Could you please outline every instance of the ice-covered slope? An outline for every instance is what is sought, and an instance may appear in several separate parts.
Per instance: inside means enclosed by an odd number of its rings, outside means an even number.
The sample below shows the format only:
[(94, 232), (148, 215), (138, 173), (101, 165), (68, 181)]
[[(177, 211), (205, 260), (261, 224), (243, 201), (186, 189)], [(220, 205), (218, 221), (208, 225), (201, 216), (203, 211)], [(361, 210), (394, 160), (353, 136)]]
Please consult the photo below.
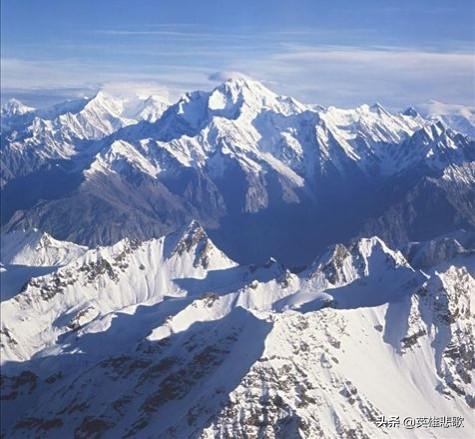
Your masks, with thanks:
[(128, 103), (126, 113), (129, 117), (138, 121), (156, 122), (170, 105), (169, 99), (164, 96), (152, 95), (143, 99), (132, 99), (130, 103)]
[(0, 112), (0, 127), (2, 134), (12, 129), (17, 126), (21, 126), (33, 121), (35, 109), (24, 104), (16, 99), (10, 99), (1, 107)]
[(0, 260), (5, 265), (9, 264), (33, 266), (56, 266), (65, 265), (75, 260), (81, 256), (86, 252), (87, 247), (68, 242), (58, 241), (46, 233), (43, 233), (37, 230), (29, 231), (17, 231), (1, 235), (1, 255)]
[(152, 96), (147, 99), (116, 97), (100, 90), (95, 96), (64, 102), (45, 109), (33, 110), (16, 101), (11, 101), (2, 113), (2, 126), (7, 129), (2, 142), (4, 149), (2, 159), (5, 180), (9, 180), (17, 176), (23, 176), (44, 166), (53, 160), (68, 160), (82, 154), (95, 150), (93, 143), (128, 125), (134, 124), (141, 120), (155, 121), (169, 104), (158, 96)]
[[(473, 255), (427, 269), (425, 274), (413, 269), (401, 253), (391, 250), (378, 238), (363, 239), (350, 246), (335, 245), (298, 276), (286, 270), (273, 259), (261, 266), (238, 266), (215, 247), (199, 225), (193, 222), (189, 227), (165, 238), (139, 243), (123, 241), (114, 246), (91, 251), (54, 273), (31, 281), (17, 296), (2, 304), (3, 415), (2, 432), (8, 436), (89, 437), (96, 434), (105, 437), (140, 437), (215, 438), (259, 436), (273, 438), (402, 437), (468, 438), (474, 427), (470, 408), (473, 404), (470, 361), (473, 344), (471, 294), (475, 289)], [(423, 430), (387, 429), (376, 426), (377, 417), (465, 416), (464, 428)]]
[(399, 172), (408, 172), (415, 168), (426, 167), (433, 170), (441, 170), (466, 163), (470, 163), (475, 161), (475, 145), (472, 139), (445, 127), (442, 122), (439, 121), (433, 124), (429, 124), (417, 131), (397, 148), (394, 155), (395, 168)]
[(96, 96), (90, 99), (82, 99), (58, 105), (46, 111), (35, 112), (33, 119), (23, 126), (16, 127), (2, 136), (2, 185), (15, 178), (22, 177), (46, 167), (50, 167), (53, 161), (56, 165), (60, 160), (68, 160), (89, 149), (91, 141), (97, 140), (132, 122), (121, 117), (122, 103), (99, 92)]
[(35, 108), (26, 105), (19, 100), (14, 98), (7, 100), (2, 106), (0, 110), (0, 115), (5, 118), (27, 114), (35, 111)]
[[(324, 169), (335, 167), (341, 170), (349, 164), (355, 164), (366, 172), (373, 171), (375, 162), (383, 161), (388, 154), (389, 145), (400, 143), (426, 124), (423, 118), (390, 113), (378, 104), (345, 110), (332, 107), (326, 109), (305, 105), (291, 98), (277, 95), (257, 81), (244, 77), (239, 77), (225, 82), (210, 92), (198, 92), (188, 93), (166, 111), (157, 124), (145, 126), (139, 125), (122, 132), (120, 136), (142, 154), (144, 161), (150, 161), (156, 169), (156, 157), (148, 151), (157, 148), (160, 152), (159, 157), (168, 156), (184, 166), (207, 167), (212, 175), (219, 176), (226, 168), (228, 160), (234, 162), (247, 173), (257, 175), (267, 172), (275, 172), (283, 179), (288, 180), (288, 187), (302, 186), (305, 178), (312, 179)], [(139, 147), (149, 138), (154, 139), (145, 152)], [(98, 158), (107, 153), (105, 149)], [(160, 170), (166, 172), (166, 167)]]
[[(6, 345), (1, 360), (28, 359), (39, 350), (54, 343), (58, 336), (70, 329), (71, 325), (81, 325), (89, 320), (129, 307), (162, 301), (165, 296), (171, 297), (183, 295), (181, 288), (173, 283), (174, 278), (195, 278), (206, 277), (207, 270), (218, 270), (232, 267), (236, 264), (230, 260), (215, 247), (197, 223), (192, 223), (184, 232), (140, 244), (126, 239), (109, 248), (99, 248), (87, 251), (71, 262), (46, 277), (31, 279), (23, 288), (22, 292), (13, 299), (2, 303), (2, 325), (8, 331), (15, 343)], [(64, 315), (69, 315), (68, 319), (64, 320)]]
[[(240, 76), (224, 82), (210, 91), (197, 91), (186, 94), (161, 114), (121, 128), (100, 139), (69, 142), (63, 138), (28, 149), (28, 138), (18, 138), (10, 144), (2, 158), (4, 165), (3, 179), (9, 182), (4, 192), (5, 205), (3, 222), (6, 230), (36, 227), (62, 239), (93, 246), (113, 243), (125, 237), (146, 239), (168, 233), (196, 217), (233, 258), (242, 262), (262, 262), (272, 255), (291, 265), (308, 264), (314, 256), (313, 249), (321, 251), (329, 244), (362, 235), (381, 236), (392, 245), (400, 245), (409, 240), (424, 240), (461, 228), (473, 228), (475, 141), (413, 111), (391, 113), (378, 104), (350, 109), (325, 108), (303, 104), (289, 97), (280, 96), (253, 79)], [(102, 101), (99, 107), (117, 115), (132, 117), (132, 110), (100, 93), (94, 100)], [(75, 109), (65, 113), (77, 116), (82, 110)], [(28, 197), (18, 196), (27, 187)], [(153, 98), (151, 114), (156, 110)]]
[(2, 106), (1, 111), (1, 117), (9, 117), (23, 115), (27, 113), (33, 112), (35, 109), (22, 103), (22, 102), (14, 98), (9, 100)]
[(460, 230), (455, 232), (441, 236), (429, 241), (423, 242), (411, 242), (404, 246), (403, 251), (412, 266), (423, 269), (432, 267), (443, 263), (446, 261), (455, 259), (459, 257), (469, 256), (475, 254), (475, 232), (471, 231)]
[(432, 100), (417, 107), (421, 114), (427, 118), (436, 121), (441, 121), (446, 125), (463, 134), (475, 138), (475, 107), (452, 104), (448, 104)]
[(31, 278), (43, 275), (56, 270), (60, 266), (65, 265), (74, 261), (86, 252), (87, 248), (70, 242), (58, 241), (46, 233), (37, 230), (17, 231), (0, 235), (1, 250), (0, 261), (3, 269), (0, 271), (1, 301), (5, 301), (16, 294)]

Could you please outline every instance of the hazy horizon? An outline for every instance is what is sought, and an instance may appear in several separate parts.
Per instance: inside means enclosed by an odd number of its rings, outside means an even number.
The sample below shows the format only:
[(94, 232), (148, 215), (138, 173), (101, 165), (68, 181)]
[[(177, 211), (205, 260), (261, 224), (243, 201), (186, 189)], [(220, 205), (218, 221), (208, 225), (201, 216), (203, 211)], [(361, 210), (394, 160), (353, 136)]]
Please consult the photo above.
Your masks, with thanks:
[(474, 58), (473, 49), (475, 4), (462, 0), (449, 4), (443, 1), (422, 1), (404, 6), (393, 0), (383, 3), (365, 0), (355, 9), (350, 1), (340, 0), (327, 4), (308, 1), (240, 2), (239, 6), (217, 1), (172, 3), (140, 0), (132, 4), (122, 1), (104, 1), (91, 7), (91, 1), (65, 5), (55, 0), (47, 3), (28, 0), (17, 2), (7, 0), (2, 3), (2, 94), (5, 99), (15, 96), (29, 104), (41, 106), (67, 99), (92, 94), (100, 88), (139, 90), (150, 94), (168, 92), (173, 99), (185, 91), (213, 88), (218, 72), (239, 71), (261, 81), (274, 90), (308, 103), (349, 107), (378, 101), (389, 108), (403, 108), (411, 104), (420, 104), (432, 99), (447, 103), (469, 105), (474, 103)]

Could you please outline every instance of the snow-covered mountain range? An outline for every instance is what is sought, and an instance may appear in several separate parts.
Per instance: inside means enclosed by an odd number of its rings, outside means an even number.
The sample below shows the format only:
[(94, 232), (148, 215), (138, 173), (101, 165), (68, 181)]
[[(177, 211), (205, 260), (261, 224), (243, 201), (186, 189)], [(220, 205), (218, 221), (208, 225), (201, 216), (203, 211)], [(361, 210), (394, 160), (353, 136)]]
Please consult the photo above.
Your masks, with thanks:
[[(4, 230), (38, 228), (60, 238), (88, 245), (111, 244), (124, 237), (147, 239), (168, 233), (196, 218), (230, 255), (243, 262), (260, 262), (271, 256), (296, 265), (310, 262), (315, 249), (321, 250), (331, 243), (369, 234), (382, 236), (393, 246), (409, 240), (424, 240), (460, 228), (474, 226), (473, 203), (475, 145), (473, 139), (451, 129), (450, 118), (435, 121), (433, 116), (423, 116), (412, 109), (394, 115), (378, 104), (348, 110), (307, 105), (276, 94), (257, 81), (239, 76), (225, 82), (209, 92), (191, 92), (166, 108), (164, 99), (157, 97), (132, 103), (99, 93), (94, 98), (66, 103), (47, 110), (31, 110), (14, 101), (6, 109), (6, 125), (11, 126), (9, 116), (34, 114), (32, 121), (6, 131), (2, 143), (2, 168), (4, 208), (2, 218)], [(437, 199), (428, 204), (428, 194)], [(351, 222), (345, 219), (350, 210)], [(434, 209), (440, 213), (434, 220)]]
[[(168, 107), (160, 97), (146, 99), (134, 104), (100, 93), (92, 99), (70, 102), (48, 110), (36, 111), (12, 102), (2, 117), (10, 128), (4, 134), (2, 148), (2, 196), (5, 201), (2, 218), (4, 230), (39, 228), (58, 238), (87, 245), (111, 244), (125, 237), (141, 240), (161, 236), (197, 219), (225, 251), (240, 262), (261, 262), (272, 256), (290, 264), (298, 265), (310, 262), (316, 250), (323, 250), (327, 245), (359, 236), (378, 235), (396, 247), (409, 240), (426, 240), (451, 231), (474, 226), (474, 176), (475, 144), (473, 138), (451, 128), (464, 128), (462, 123), (452, 124), (445, 107), (443, 119), (426, 112), (424, 116), (412, 109), (399, 113), (391, 113), (378, 104), (348, 110), (303, 104), (291, 98), (277, 95), (257, 81), (241, 76), (226, 81), (209, 92), (190, 92)], [(35, 115), (30, 122), (16, 126), (9, 120), (16, 115)], [(456, 109), (460, 117), (465, 115), (467, 124), (474, 122), (469, 110)]]
[(128, 99), (118, 98), (99, 91), (93, 98), (86, 98), (65, 102), (46, 109), (37, 110), (26, 106), (17, 100), (11, 100), (2, 108), (1, 119), (3, 145), (7, 149), (3, 152), (4, 164), (2, 171), (2, 185), (5, 179), (24, 175), (40, 168), (50, 161), (54, 161), (71, 158), (87, 148), (88, 142), (101, 139), (111, 134), (122, 127), (135, 123), (139, 120), (145, 120), (154, 121), (163, 112), (167, 105), (166, 99), (156, 96), (152, 96), (146, 99)]
[[(377, 104), (345, 109), (305, 104), (277, 94), (255, 80), (238, 75), (209, 91), (188, 92), (173, 104), (161, 96), (127, 99), (100, 92), (94, 97), (70, 101), (45, 109), (34, 109), (12, 99), (2, 108), (0, 277), (1, 291), (1, 437), (294, 438), (470, 438), (474, 430), (474, 347), (472, 298), (475, 286), (475, 150), (473, 109), (434, 103), (393, 113)], [(464, 419), (462, 425), (412, 429), (378, 425), (379, 419), (393, 417)]]
[(419, 112), (427, 118), (434, 120), (439, 120), (453, 129), (473, 138), (475, 137), (475, 107), (472, 106), (452, 105), (432, 100), (417, 107)]
[[(468, 438), (473, 430), (473, 315), (470, 295), (475, 292), (473, 234), (465, 232), (424, 243), (412, 243), (405, 255), (388, 247), (379, 237), (360, 239), (349, 246), (338, 244), (327, 249), (304, 271), (294, 274), (272, 259), (261, 265), (239, 265), (218, 249), (197, 222), (173, 234), (140, 243), (125, 239), (112, 246), (83, 251), (67, 243), (54, 245), (63, 249), (61, 265), (48, 274), (30, 279), (14, 296), (2, 302), (2, 433), (7, 437), (133, 437), (220, 438), (235, 437), (304, 438), (425, 437)], [(379, 427), (376, 419), (383, 416), (464, 416), (464, 427), (422, 431)], [(43, 250), (36, 237), (26, 233), (20, 246), (7, 252), (8, 261), (43, 261)], [(5, 264), (5, 273), (16, 266)], [(423, 261), (424, 271), (416, 267)]]

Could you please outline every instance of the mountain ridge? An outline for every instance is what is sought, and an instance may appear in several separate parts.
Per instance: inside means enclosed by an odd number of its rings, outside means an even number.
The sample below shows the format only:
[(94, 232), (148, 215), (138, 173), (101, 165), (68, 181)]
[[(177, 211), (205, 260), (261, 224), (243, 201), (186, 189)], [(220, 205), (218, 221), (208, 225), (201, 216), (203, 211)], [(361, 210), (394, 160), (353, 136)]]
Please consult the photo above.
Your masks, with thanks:
[[(216, 248), (198, 222), (193, 222), (170, 236), (141, 243), (125, 240), (111, 247), (92, 250), (46, 276), (33, 277), (26, 287), (2, 304), (2, 406), (2, 433), (31, 437), (45, 433), (50, 437), (101, 435), (105, 437), (158, 434), (174, 437), (222, 437), (264, 434), (271, 438), (304, 436), (309, 437), (383, 437), (390, 431), (376, 426), (377, 417), (395, 412), (403, 416), (465, 416), (464, 428), (445, 430), (437, 437), (465, 438), (472, 427), (469, 353), (472, 345), (470, 292), (475, 287), (473, 257), (461, 255), (458, 261), (448, 253), (433, 266), (425, 268), (425, 273), (413, 268), (403, 254), (388, 247), (379, 237), (365, 238), (348, 247), (337, 245), (318, 257), (309, 269), (299, 274), (289, 272), (274, 260), (260, 266), (239, 266)], [(414, 430), (405, 430), (395, 437), (418, 437)], [(434, 245), (426, 243), (424, 249), (437, 255)], [(114, 401), (106, 401), (110, 388), (114, 388)], [(388, 398), (386, 393), (398, 391), (399, 398)], [(183, 416), (170, 416), (179, 409)], [(374, 371), (368, 380), (367, 368)]]
[[(124, 126), (101, 138), (77, 142), (65, 134), (47, 141), (36, 139), (30, 147), (19, 138), (3, 145), (3, 195), (7, 208), (2, 219), (3, 230), (38, 228), (66, 240), (88, 245), (111, 244), (126, 236), (141, 239), (157, 237), (177, 229), (196, 217), (220, 245), (234, 258), (244, 262), (262, 262), (272, 255), (295, 265), (309, 262), (312, 255), (310, 249), (305, 254), (300, 251), (306, 242), (320, 249), (336, 241), (346, 241), (363, 233), (382, 236), (392, 245), (400, 245), (405, 240), (429, 239), (442, 233), (473, 226), (474, 219), (468, 208), (473, 201), (475, 141), (448, 128), (441, 122), (416, 114), (392, 114), (379, 104), (348, 110), (304, 105), (288, 97), (279, 96), (253, 79), (239, 77), (224, 82), (208, 92), (200, 91), (189, 93), (167, 107), (159, 117)], [(422, 225), (436, 209), (444, 212), (432, 231), (422, 231)], [(260, 235), (262, 246), (245, 246), (234, 238), (238, 228), (249, 243)], [(426, 194), (434, 186), (438, 196), (433, 207)], [(22, 201), (17, 192), (33, 186), (35, 190)], [(77, 224), (78, 208), (86, 212)], [(26, 154), (18, 152), (25, 148), (35, 152)], [(285, 245), (281, 239), (290, 233)], [(348, 221), (342, 221), (345, 213), (349, 214)], [(108, 101), (103, 93), (98, 100)], [(49, 130), (47, 121), (43, 121), (44, 129)]]

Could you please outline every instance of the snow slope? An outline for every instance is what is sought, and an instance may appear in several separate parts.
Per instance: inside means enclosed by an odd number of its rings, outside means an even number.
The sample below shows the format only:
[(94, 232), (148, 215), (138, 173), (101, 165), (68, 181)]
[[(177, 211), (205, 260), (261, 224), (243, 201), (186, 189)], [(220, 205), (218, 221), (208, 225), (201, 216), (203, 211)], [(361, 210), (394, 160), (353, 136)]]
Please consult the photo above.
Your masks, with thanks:
[(437, 121), (441, 121), (446, 125), (455, 130), (467, 136), (474, 138), (475, 136), (475, 109), (474, 107), (452, 104), (448, 104), (433, 100), (418, 106), (417, 108), (423, 116), (429, 119)]
[(56, 266), (65, 265), (73, 261), (86, 252), (87, 247), (68, 242), (58, 241), (46, 233), (43, 233), (35, 229), (30, 231), (17, 231), (1, 235), (1, 253), (0, 260), (4, 265), (11, 264), (33, 266)]
[(48, 108), (36, 110), (25, 106), (16, 100), (9, 101), (2, 110), (2, 130), (6, 131), (2, 139), (3, 152), (2, 157), (4, 179), (8, 180), (37, 170), (52, 161), (67, 160), (95, 150), (93, 143), (98, 141), (124, 127), (136, 123), (141, 120), (153, 121), (160, 116), (168, 105), (166, 100), (158, 96), (152, 96), (146, 99), (132, 99), (117, 97), (99, 90), (96, 96), (63, 102)]
[(41, 276), (54, 271), (60, 266), (65, 265), (75, 260), (87, 251), (87, 247), (78, 245), (70, 242), (58, 241), (46, 233), (42, 233), (35, 229), (30, 231), (16, 231), (0, 235), (1, 250), (0, 259), (2, 266), (0, 273), (1, 297), (1, 301), (6, 300), (13, 296), (33, 277)]
[[(53, 273), (31, 280), (22, 291), (2, 304), (3, 409), (2, 432), (9, 437), (92, 437), (130, 437), (223, 438), (230, 437), (309, 438), (372, 437), (469, 438), (475, 427), (471, 409), (473, 405), (472, 371), (473, 343), (471, 295), (475, 289), (473, 254), (462, 254), (421, 271), (414, 269), (400, 252), (394, 251), (378, 238), (361, 239), (349, 246), (332, 246), (301, 274), (291, 273), (273, 259), (260, 266), (239, 266), (217, 249), (201, 227), (195, 222), (167, 237), (140, 243), (124, 240), (111, 247), (92, 249)], [(380, 416), (465, 416), (463, 429), (384, 429), (375, 424)]]
[(1, 131), (3, 132), (12, 128), (18, 125), (24, 124), (32, 120), (34, 113), (35, 109), (24, 104), (20, 101), (16, 99), (10, 99), (1, 107), (0, 112), (0, 123)]
[[(143, 131), (141, 125), (122, 132), (121, 137), (139, 151), (139, 145), (150, 138), (154, 140), (153, 147), (172, 157), (185, 166), (208, 167), (212, 175), (220, 175), (224, 170), (224, 159), (233, 159), (243, 169), (250, 173), (259, 174), (271, 169), (290, 181), (291, 186), (302, 186), (305, 178), (312, 178), (318, 170), (311, 162), (319, 162), (321, 169), (332, 165), (342, 170), (342, 161), (354, 163), (367, 172), (372, 171), (375, 161), (384, 161), (390, 150), (390, 145), (401, 143), (416, 131), (424, 127), (427, 121), (422, 118), (390, 113), (378, 104), (372, 106), (364, 105), (355, 109), (324, 108), (305, 105), (292, 98), (278, 95), (253, 79), (241, 76), (226, 81), (210, 92), (194, 92), (186, 94), (175, 104), (170, 106), (158, 123)], [(142, 160), (151, 162), (156, 169), (156, 158), (149, 151), (152, 145), (144, 152)], [(108, 153), (106, 149), (99, 154), (99, 159)]]
[[(280, 96), (257, 81), (239, 74), (209, 91), (191, 91), (170, 106), (160, 96), (134, 102), (109, 96), (103, 92), (91, 99), (67, 103), (46, 111), (34, 112), (35, 120), (22, 131), (9, 133), (2, 157), (2, 183), (6, 207), (3, 222), (6, 230), (38, 228), (62, 239), (91, 246), (112, 244), (125, 237), (143, 240), (168, 233), (196, 218), (213, 235), (213, 239), (235, 259), (245, 263), (262, 262), (272, 255), (293, 266), (307, 264), (314, 257), (313, 248), (319, 253), (329, 244), (359, 236), (381, 236), (393, 247), (409, 241), (426, 240), (457, 229), (473, 227), (473, 190), (475, 154), (475, 141), (451, 129), (444, 123), (411, 111), (392, 113), (378, 104), (343, 109), (303, 104), (290, 97)], [(259, 237), (260, 245), (247, 245), (237, 237), (237, 231), (252, 243)], [(19, 196), (26, 190), (29, 197)]]

